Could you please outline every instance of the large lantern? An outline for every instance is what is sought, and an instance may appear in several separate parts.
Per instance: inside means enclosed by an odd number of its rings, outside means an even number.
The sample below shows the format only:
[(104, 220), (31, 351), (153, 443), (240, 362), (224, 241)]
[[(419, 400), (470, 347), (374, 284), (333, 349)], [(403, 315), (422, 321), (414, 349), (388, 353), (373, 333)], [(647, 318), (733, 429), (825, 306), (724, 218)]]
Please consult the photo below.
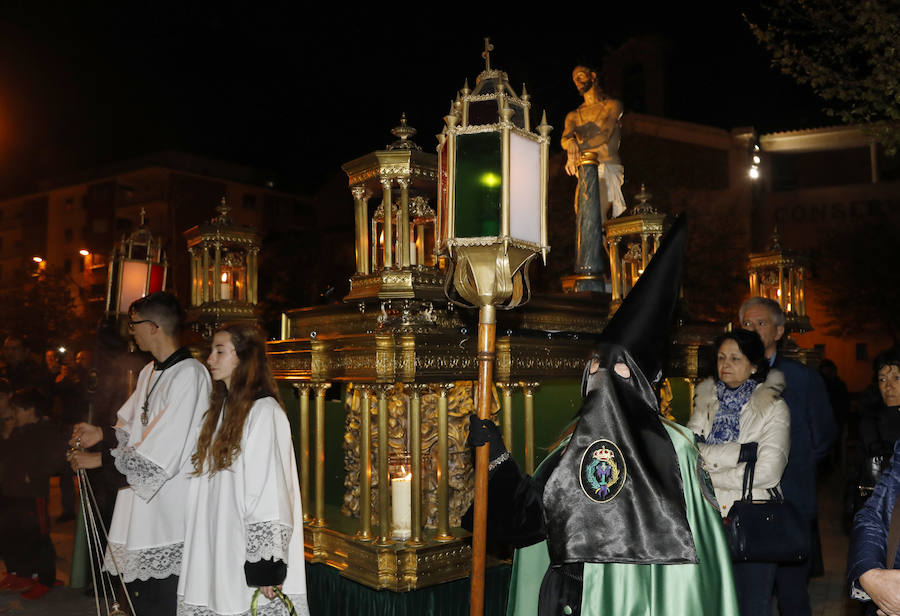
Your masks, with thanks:
[[(523, 87), (522, 97), (517, 96), (504, 72), (490, 68), (490, 42), (485, 38), (485, 70), (479, 75), (474, 91), (464, 85), (445, 120), (446, 127), (439, 137), (438, 220), (436, 227), (436, 243), (439, 253), (447, 259), (446, 294), (452, 302), (479, 308), (477, 347), (478, 375), (477, 410), (481, 420), (490, 417), (497, 307), (509, 309), (527, 301), (529, 296), (528, 265), (538, 253), (545, 259), (548, 251), (546, 218), (549, 135), (551, 128), (543, 117), (537, 133), (531, 132), (529, 115), (530, 103)], [(470, 615), (480, 616), (483, 612), (489, 448), (483, 445), (476, 449), (472, 579)]]
[(445, 120), (446, 126), (439, 138), (438, 221), (435, 228), (437, 248), (440, 254), (450, 257), (453, 286), (463, 300), (472, 306), (493, 305), (511, 308), (528, 299), (527, 265), (536, 254), (541, 254), (545, 262), (548, 251), (546, 214), (549, 137), (551, 128), (543, 117), (537, 133), (530, 131), (530, 101), (524, 90), (521, 99), (513, 90), (505, 73), (490, 67), (489, 44), (485, 52), (486, 68), (479, 76), (473, 91), (464, 85)]
[(127, 314), (130, 306), (135, 300), (165, 288), (167, 269), (166, 257), (162, 247), (161, 239), (154, 237), (146, 224), (146, 212), (141, 208), (140, 223), (137, 229), (128, 236), (123, 238), (115, 247), (110, 263), (107, 286), (106, 313), (108, 317), (118, 317)]

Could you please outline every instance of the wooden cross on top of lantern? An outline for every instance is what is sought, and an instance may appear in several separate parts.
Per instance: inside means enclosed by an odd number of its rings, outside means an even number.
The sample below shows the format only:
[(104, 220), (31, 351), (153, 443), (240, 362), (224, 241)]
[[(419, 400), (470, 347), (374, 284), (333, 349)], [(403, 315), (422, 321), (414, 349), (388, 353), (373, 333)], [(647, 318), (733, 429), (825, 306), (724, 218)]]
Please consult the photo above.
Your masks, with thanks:
[(127, 314), (130, 306), (135, 300), (165, 288), (167, 271), (167, 262), (161, 239), (154, 237), (146, 223), (146, 211), (142, 208), (140, 212), (140, 222), (137, 229), (117, 243), (114, 249), (108, 272), (106, 310), (107, 316), (118, 317)]
[(256, 320), (258, 256), (262, 236), (254, 228), (234, 223), (229, 216), (229, 208), (224, 196), (216, 209), (218, 214), (206, 223), (193, 227), (183, 233), (187, 241), (191, 267), (191, 298), (189, 320), (197, 324), (204, 335), (210, 334), (221, 323), (234, 320)]
[(749, 258), (749, 279), (751, 296), (760, 296), (779, 302), (786, 317), (785, 328), (787, 333), (805, 333), (813, 329), (806, 311), (805, 300), (805, 280), (809, 267), (809, 259), (792, 250), (783, 248), (777, 227), (773, 233), (769, 250), (761, 253), (750, 253)]
[(548, 252), (547, 197), (549, 135), (551, 129), (544, 115), (536, 133), (531, 130), (529, 98), (523, 85), (521, 98), (511, 87), (506, 73), (491, 68), (489, 52), (493, 48), (486, 40), (485, 69), (477, 78), (475, 88), (470, 90), (467, 81), (456, 97), (445, 120), (445, 128), (438, 138), (438, 218), (435, 231), (438, 253), (450, 259), (445, 289), (450, 294), (454, 288), (463, 302), (475, 306), (489, 304), (510, 308), (528, 300), (527, 265), (537, 253), (545, 260)]

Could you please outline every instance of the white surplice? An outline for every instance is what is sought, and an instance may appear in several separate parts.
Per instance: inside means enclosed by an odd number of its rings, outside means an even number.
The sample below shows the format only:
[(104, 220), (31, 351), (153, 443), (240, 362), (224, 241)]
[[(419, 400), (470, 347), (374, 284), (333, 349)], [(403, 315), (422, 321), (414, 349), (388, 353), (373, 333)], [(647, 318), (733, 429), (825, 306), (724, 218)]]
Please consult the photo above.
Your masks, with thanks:
[[(189, 477), (187, 495), (187, 527), (183, 565), (178, 590), (178, 614), (193, 616), (222, 616), (248, 613), (254, 589), (246, 584), (244, 562), (254, 563), (266, 559), (283, 560), (287, 565), (287, 574), (282, 591), (292, 599), (298, 616), (308, 615), (301, 503), (298, 477), (289, 421), (284, 411), (272, 396), (255, 400), (244, 426), (240, 452), (228, 470)], [(288, 614), (279, 600), (270, 602), (261, 596), (258, 605), (260, 615)]]
[[(186, 468), (196, 444), (201, 418), (208, 407), (211, 383), (207, 369), (195, 359), (187, 358), (170, 365), (164, 370), (156, 370), (153, 361), (142, 369), (134, 392), (118, 412), (118, 420), (115, 428), (120, 446), (112, 450), (116, 467), (126, 478), (129, 485), (118, 492), (109, 534), (109, 540), (104, 567), (114, 574), (119, 573), (124, 581), (160, 579), (179, 574), (185, 533), (184, 501), (187, 488)], [(148, 409), (146, 426), (142, 425), (141, 416), (145, 401)]]

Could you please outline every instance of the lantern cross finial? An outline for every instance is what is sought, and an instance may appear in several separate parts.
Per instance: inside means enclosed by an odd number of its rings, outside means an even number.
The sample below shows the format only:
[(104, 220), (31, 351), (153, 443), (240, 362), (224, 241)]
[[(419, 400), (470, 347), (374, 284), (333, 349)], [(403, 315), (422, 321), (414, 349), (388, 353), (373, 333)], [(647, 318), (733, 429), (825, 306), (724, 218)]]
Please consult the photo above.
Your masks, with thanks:
[(140, 211), (140, 227), (142, 228), (145, 226), (146, 212), (145, 208), (143, 206)]
[(487, 72), (491, 71), (490, 60), (490, 52), (495, 48), (489, 41), (489, 37), (485, 37), (484, 40), (485, 46), (484, 50), (481, 55), (485, 60), (485, 71)]

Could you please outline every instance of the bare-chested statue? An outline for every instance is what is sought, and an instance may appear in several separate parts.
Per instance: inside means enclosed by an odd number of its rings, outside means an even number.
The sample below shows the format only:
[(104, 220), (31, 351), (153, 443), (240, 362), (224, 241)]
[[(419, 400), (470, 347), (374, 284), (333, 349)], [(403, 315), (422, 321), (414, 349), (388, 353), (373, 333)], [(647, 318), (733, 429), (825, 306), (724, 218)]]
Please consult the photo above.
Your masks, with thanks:
[(620, 120), (624, 109), (619, 101), (606, 97), (599, 85), (596, 73), (585, 66), (576, 66), (572, 74), (573, 82), (585, 101), (578, 108), (567, 114), (561, 143), (568, 155), (565, 169), (569, 175), (578, 175), (578, 181), (575, 200), (576, 224), (576, 255), (575, 274), (585, 276), (603, 276), (608, 269), (606, 255), (602, 242), (602, 225), (606, 218), (607, 211), (612, 205), (612, 217), (618, 216), (626, 209), (621, 187), (624, 180), (624, 172), (618, 154), (620, 139)]

